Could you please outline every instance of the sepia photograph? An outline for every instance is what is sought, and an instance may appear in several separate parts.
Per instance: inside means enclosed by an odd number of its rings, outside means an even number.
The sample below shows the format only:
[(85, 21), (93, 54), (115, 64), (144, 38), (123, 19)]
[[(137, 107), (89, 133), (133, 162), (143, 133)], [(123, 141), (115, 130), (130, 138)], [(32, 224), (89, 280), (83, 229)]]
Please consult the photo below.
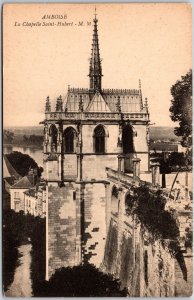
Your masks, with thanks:
[(3, 145), (2, 150), (3, 185), (2, 192), (2, 281), (4, 297), (189, 297), (193, 294), (193, 241), (192, 208), (193, 204), (192, 177), (192, 9), (191, 3), (97, 3), (5, 3), (2, 8)]

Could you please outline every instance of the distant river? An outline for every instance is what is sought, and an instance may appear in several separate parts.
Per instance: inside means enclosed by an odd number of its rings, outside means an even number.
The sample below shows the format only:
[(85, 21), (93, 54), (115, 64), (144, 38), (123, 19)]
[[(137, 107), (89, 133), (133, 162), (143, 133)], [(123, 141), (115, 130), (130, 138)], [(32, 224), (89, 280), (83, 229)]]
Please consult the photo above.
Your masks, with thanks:
[(28, 154), (29, 156), (33, 158), (38, 165), (43, 167), (43, 150), (41, 149), (36, 149), (29, 147), (10, 146), (4, 146), (3, 149), (4, 154), (8, 154), (14, 151), (16, 151), (20, 152), (24, 154)]

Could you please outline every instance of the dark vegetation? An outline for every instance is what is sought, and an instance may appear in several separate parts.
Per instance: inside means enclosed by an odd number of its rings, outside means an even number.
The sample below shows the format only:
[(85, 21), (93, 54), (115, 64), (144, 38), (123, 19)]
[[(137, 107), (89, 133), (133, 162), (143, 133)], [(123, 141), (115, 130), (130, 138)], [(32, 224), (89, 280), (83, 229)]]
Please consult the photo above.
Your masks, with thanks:
[(15, 269), (18, 264), (18, 260), (19, 256), (18, 249), (19, 246), (25, 243), (29, 243), (30, 238), (32, 245), (32, 263), (31, 267), (32, 271), (32, 277), (33, 287), (37, 281), (43, 279), (45, 275), (45, 256), (46, 250), (45, 246), (46, 244), (45, 240), (46, 232), (45, 223), (45, 219), (41, 219), (40, 217), (36, 217), (29, 215), (25, 215), (22, 213), (17, 213), (11, 210), (3, 211), (3, 279), (4, 291), (6, 291), (8, 287), (12, 282), (14, 277), (14, 273)]
[(190, 147), (192, 143), (191, 136), (192, 138), (192, 71), (190, 70), (186, 75), (181, 77), (181, 80), (178, 80), (171, 88), (171, 94), (173, 98), (171, 101), (170, 113), (172, 114), (170, 116), (173, 122), (179, 122), (179, 127), (176, 127), (174, 133), (182, 138), (181, 141), (182, 146), (186, 147)]
[(34, 295), (34, 296), (45, 297), (116, 297), (127, 296), (126, 290), (121, 290), (120, 283), (118, 280), (113, 278), (113, 276), (105, 274), (97, 269), (95, 266), (88, 264), (76, 266), (58, 269), (48, 282), (45, 282), (41, 284)]
[(177, 259), (183, 274), (183, 278), (187, 281), (187, 271), (183, 255), (180, 248), (180, 244), (179, 240), (180, 236), (179, 228), (175, 216), (170, 212), (165, 210), (166, 200), (161, 190), (153, 191), (146, 185), (141, 185), (140, 187), (136, 187), (132, 188), (131, 193), (126, 199), (127, 209), (127, 213), (135, 217), (137, 222), (141, 223), (142, 229), (144, 233), (149, 233), (149, 237), (147, 241), (149, 243), (157, 240), (161, 240), (164, 247), (168, 247), (170, 254)]
[(38, 174), (39, 178), (40, 177), (43, 170), (43, 168), (38, 166), (34, 159), (29, 156), (29, 155), (21, 153), (22, 152), (13, 151), (15, 152), (9, 153), (11, 154), (6, 154), (6, 156), (9, 161), (13, 167), (17, 172), (19, 174), (23, 177), (23, 176), (27, 175), (30, 168), (35, 169), (36, 167)]
[(5, 143), (7, 143), (12, 144), (14, 140), (14, 133), (11, 131), (7, 130), (3, 130), (3, 139)]
[(183, 172), (188, 170), (191, 171), (192, 169), (192, 155), (191, 151), (189, 151), (186, 156), (184, 153), (174, 152), (170, 153), (167, 157), (166, 155), (163, 151), (163, 153), (152, 153), (150, 156), (150, 158), (156, 162), (159, 162), (160, 164), (160, 173), (169, 173), (173, 172), (182, 171)]

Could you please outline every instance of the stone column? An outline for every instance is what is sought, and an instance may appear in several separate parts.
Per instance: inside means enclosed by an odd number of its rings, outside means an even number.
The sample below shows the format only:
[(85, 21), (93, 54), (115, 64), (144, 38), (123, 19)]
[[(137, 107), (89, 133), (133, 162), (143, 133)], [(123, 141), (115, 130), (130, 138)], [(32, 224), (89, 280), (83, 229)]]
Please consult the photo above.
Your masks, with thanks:
[(122, 155), (118, 155), (118, 173), (121, 174), (119, 173), (124, 172), (124, 156)]
[(140, 161), (142, 161), (138, 158), (134, 158), (132, 159), (133, 165), (133, 178), (135, 179), (136, 178), (140, 178)]
[(152, 183), (154, 187), (160, 186), (160, 164), (157, 162), (153, 163), (152, 163), (150, 167), (151, 167), (152, 173)]

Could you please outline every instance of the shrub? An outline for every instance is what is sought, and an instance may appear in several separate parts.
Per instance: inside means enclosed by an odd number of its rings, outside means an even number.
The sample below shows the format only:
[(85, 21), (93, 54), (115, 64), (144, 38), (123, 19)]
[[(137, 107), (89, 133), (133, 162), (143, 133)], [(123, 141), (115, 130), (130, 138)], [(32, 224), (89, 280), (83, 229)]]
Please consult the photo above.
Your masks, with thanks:
[(115, 279), (110, 275), (105, 274), (97, 269), (95, 266), (89, 264), (76, 266), (58, 269), (48, 282), (45, 282), (40, 285), (39, 290), (37, 290), (35, 296), (44, 297), (44, 296), (57, 297), (110, 297), (127, 296), (126, 290), (121, 290), (120, 283), (117, 279)]

